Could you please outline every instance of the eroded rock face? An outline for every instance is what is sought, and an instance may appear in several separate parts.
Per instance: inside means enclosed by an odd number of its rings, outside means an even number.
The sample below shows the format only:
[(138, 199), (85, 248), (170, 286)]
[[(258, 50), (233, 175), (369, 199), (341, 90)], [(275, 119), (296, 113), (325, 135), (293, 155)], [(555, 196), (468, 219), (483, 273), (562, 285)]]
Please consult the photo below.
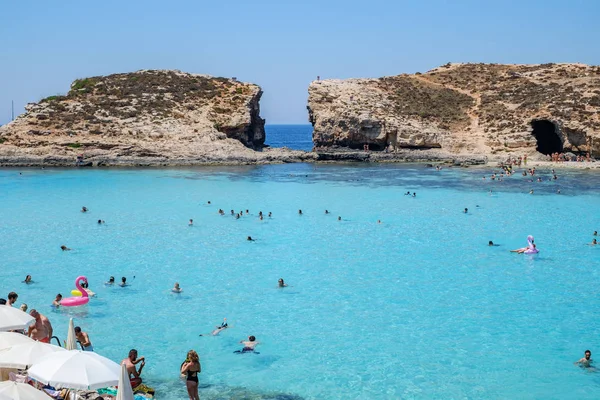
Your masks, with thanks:
[(600, 67), (577, 64), (511, 65), (487, 64), (448, 64), (423, 74), (402, 75), (377, 79), (359, 79), (315, 81), (310, 84), (308, 101), (309, 119), (314, 128), (313, 139), (316, 147), (341, 146), (358, 149), (369, 143), (370, 150), (437, 149), (452, 154), (477, 154), (501, 156), (511, 152), (534, 153), (539, 150), (545, 153), (557, 151), (587, 152), (591, 150), (600, 156)]
[(262, 93), (259, 86), (230, 79), (183, 73), (179, 71), (148, 71), (142, 71), (76, 80), (67, 95), (50, 97), (28, 105), (25, 112), (14, 121), (0, 128), (0, 158), (27, 159), (53, 158), (74, 160), (78, 154), (83, 154), (85, 159), (115, 160), (128, 157), (134, 159), (152, 158), (181, 160), (188, 159), (229, 159), (237, 152), (247, 159), (252, 159), (251, 153), (262, 148), (265, 140), (264, 121), (260, 116), (259, 101)]

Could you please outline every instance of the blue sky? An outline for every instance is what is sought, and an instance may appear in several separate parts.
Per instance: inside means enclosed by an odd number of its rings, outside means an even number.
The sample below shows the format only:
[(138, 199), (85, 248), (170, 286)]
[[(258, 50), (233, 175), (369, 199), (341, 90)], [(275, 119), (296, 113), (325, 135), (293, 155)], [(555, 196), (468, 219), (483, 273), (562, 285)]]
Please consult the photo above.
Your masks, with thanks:
[(550, 62), (579, 62), (600, 65), (600, 1), (589, 0), (501, 1), (442, 0), (420, 1), (326, 1), (237, 1), (165, 0), (125, 1), (2, 1), (0, 12), (0, 124), (10, 121), (12, 99), (18, 115), (26, 104), (47, 96), (67, 92), (71, 81), (77, 78), (143, 69), (171, 69), (229, 77), (256, 83), (263, 87), (262, 116), (270, 123), (306, 123), (307, 86), (318, 74), (323, 78), (374, 77), (427, 70), (447, 62), (539, 63)]

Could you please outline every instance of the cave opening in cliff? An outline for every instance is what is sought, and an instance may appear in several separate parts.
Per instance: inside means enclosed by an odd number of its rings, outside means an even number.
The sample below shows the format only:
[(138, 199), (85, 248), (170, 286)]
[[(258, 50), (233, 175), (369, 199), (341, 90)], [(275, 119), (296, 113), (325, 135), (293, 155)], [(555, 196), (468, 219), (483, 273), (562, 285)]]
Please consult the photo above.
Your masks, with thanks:
[(562, 153), (563, 149), (563, 143), (558, 134), (558, 127), (554, 122), (547, 120), (534, 120), (531, 124), (533, 129), (532, 134), (536, 139), (537, 143), (536, 150), (541, 153), (547, 155), (555, 153)]

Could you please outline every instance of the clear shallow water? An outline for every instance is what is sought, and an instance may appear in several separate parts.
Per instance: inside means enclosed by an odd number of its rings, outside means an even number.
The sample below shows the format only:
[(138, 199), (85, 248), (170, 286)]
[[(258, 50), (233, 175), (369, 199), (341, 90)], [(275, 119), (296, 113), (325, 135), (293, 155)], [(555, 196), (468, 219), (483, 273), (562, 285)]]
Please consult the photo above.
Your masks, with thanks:
[(266, 137), (266, 144), (267, 144), (273, 147), (287, 147), (294, 150), (298, 150), (311, 151), (313, 146), (312, 137), (312, 125), (265, 125)]
[[(133, 346), (148, 359), (143, 375), (147, 384), (157, 389), (159, 399), (185, 399), (185, 386), (178, 379), (178, 369), (188, 349), (197, 349), (202, 361), (201, 398), (208, 399), (285, 394), (308, 399), (597, 398), (600, 375), (572, 366), (587, 348), (600, 353), (598, 298), (600, 247), (588, 246), (593, 230), (600, 230), (600, 175), (584, 172), (559, 172), (558, 182), (528, 182), (518, 175), (499, 183), (481, 179), (490, 170), (446, 169), (440, 172), (420, 166), (374, 165), (294, 165), (157, 170), (22, 170), (0, 170), (0, 294), (15, 290), (20, 299), (50, 317), (57, 335), (65, 339), (69, 316), (90, 335), (96, 351), (119, 362)], [(57, 292), (68, 295), (78, 274), (85, 274), (97, 296), (86, 308), (55, 311), (49, 305)], [(527, 234), (533, 234), (542, 253), (536, 256), (516, 255), (508, 250), (524, 246)], [(232, 353), (249, 334), (258, 337), (260, 355)], [(217, 337), (202, 337), (225, 317), (233, 327)], [(126, 288), (102, 286), (109, 276), (127, 276), (132, 285)], [(218, 208), (251, 211), (240, 220), (217, 214)], [(177, 280), (185, 291), (178, 296), (168, 291)], [(273, 219), (257, 220), (258, 210), (273, 212)], [(282, 290), (275, 288), (279, 276), (292, 286)], [(37, 283), (27, 286), (20, 282), (29, 273)], [(60, 252), (61, 243), (73, 248), (72, 252)], [(417, 198), (402, 195), (408, 190), (417, 192)], [(79, 211), (84, 204), (91, 210), (86, 215)], [(195, 227), (187, 227), (189, 217), (195, 220)], [(488, 239), (501, 246), (487, 247)], [(258, 241), (246, 242), (248, 234)]]

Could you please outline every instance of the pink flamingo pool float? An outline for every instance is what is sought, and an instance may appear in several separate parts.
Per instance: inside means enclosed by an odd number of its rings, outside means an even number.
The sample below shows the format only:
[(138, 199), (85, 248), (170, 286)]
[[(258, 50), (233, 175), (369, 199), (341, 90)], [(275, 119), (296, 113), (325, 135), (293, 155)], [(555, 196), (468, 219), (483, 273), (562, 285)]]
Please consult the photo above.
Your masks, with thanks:
[(81, 293), (81, 297), (71, 297), (63, 299), (60, 303), (63, 306), (70, 307), (83, 305), (88, 303), (89, 299), (87, 291), (79, 285), (79, 281), (83, 281), (87, 283), (87, 278), (84, 276), (80, 276), (76, 278), (75, 285)]

